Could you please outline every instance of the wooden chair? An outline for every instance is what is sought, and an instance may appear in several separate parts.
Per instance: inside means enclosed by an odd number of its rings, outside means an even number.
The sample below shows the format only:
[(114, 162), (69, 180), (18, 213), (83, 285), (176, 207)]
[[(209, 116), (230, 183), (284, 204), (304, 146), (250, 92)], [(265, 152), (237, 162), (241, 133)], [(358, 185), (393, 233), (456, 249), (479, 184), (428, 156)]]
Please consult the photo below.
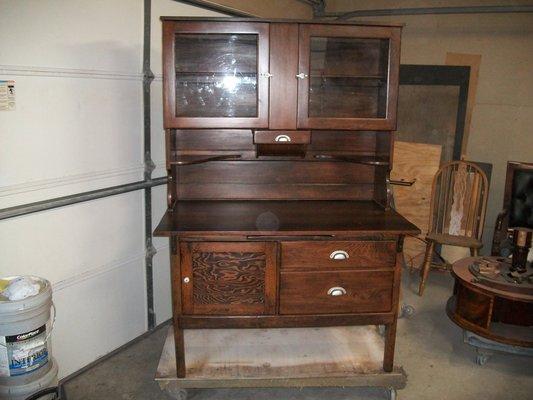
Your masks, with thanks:
[(426, 249), (424, 260), (420, 273), (421, 277), (419, 288), (419, 296), (423, 294), (433, 256), (434, 247), (436, 243), (470, 248), (471, 254), (475, 257), (482, 246), (481, 238), (483, 230), (488, 193), (488, 182), (486, 174), (474, 163), (463, 161), (453, 161), (442, 166), (437, 172), (433, 180), (430, 208), (430, 217)]

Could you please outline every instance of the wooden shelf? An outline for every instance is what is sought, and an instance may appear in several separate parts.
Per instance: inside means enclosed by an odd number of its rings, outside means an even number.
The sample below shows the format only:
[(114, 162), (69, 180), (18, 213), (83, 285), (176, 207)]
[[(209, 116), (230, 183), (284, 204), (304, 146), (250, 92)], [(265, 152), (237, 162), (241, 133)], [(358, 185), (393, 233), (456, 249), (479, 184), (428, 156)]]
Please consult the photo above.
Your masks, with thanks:
[(332, 161), (340, 161), (367, 165), (380, 166), (387, 166), (390, 164), (389, 159), (385, 157), (369, 156), (342, 155), (318, 154), (313, 157), (318, 160)]
[(155, 232), (158, 236), (215, 234), (234, 235), (312, 235), (329, 236), (366, 233), (387, 234), (419, 234), (420, 230), (392, 209), (387, 210), (373, 201), (283, 200), (278, 201), (256, 200), (197, 200), (195, 201), (178, 201), (173, 209), (166, 212)]
[(338, 74), (329, 74), (315, 73), (311, 72), (311, 78), (335, 78), (356, 79), (378, 80), (386, 80), (387, 78), (386, 76), (378, 75), (360, 75)]
[(241, 158), (241, 154), (229, 154), (225, 155), (187, 155), (177, 156), (171, 159), (170, 164), (173, 165), (185, 165), (198, 164), (213, 161), (235, 160)]
[(257, 71), (251, 72), (247, 72), (239, 71), (235, 72), (229, 71), (225, 72), (219, 71), (218, 72), (212, 71), (181, 71), (176, 69), (176, 74), (182, 75), (203, 76), (237, 76), (235, 77), (242, 76), (254, 76), (258, 75)]

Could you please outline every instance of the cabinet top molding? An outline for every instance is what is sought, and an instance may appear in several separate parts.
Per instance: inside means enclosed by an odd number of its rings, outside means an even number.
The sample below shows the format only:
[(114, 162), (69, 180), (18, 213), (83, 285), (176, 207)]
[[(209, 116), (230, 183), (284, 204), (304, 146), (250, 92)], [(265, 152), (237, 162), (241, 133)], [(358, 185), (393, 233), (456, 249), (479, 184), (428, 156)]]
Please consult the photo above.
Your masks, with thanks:
[(254, 22), (277, 23), (287, 23), (310, 24), (342, 25), (369, 26), (397, 27), (401, 28), (406, 25), (402, 23), (385, 23), (377, 21), (350, 21), (328, 20), (315, 19), (307, 20), (283, 19), (272, 19), (252, 18), (230, 17), (187, 17), (165, 16), (161, 16), (160, 21), (193, 21), (226, 22)]

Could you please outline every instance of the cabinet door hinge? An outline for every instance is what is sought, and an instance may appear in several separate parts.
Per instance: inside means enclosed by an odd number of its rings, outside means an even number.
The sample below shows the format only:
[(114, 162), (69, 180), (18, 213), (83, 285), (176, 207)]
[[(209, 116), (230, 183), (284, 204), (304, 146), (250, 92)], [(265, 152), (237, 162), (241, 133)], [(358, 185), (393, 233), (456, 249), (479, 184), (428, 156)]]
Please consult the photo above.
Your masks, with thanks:
[(397, 253), (399, 253), (403, 252), (404, 236), (402, 235), (400, 236), (399, 237), (397, 243), (397, 250), (396, 248)]
[(177, 237), (171, 237), (169, 238), (170, 242), (171, 254), (173, 255), (177, 255), (178, 245), (178, 241)]

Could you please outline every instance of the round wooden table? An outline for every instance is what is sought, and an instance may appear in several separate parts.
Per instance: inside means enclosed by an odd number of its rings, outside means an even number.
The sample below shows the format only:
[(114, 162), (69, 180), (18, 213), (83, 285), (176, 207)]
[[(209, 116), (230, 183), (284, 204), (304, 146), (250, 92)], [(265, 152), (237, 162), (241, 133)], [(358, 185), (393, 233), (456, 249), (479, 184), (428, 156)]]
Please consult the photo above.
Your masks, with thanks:
[[(477, 281), (469, 268), (473, 263), (481, 259), (481, 257), (470, 257), (458, 261), (452, 265), (452, 274), (455, 279), (454, 295), (447, 302), (447, 313), (451, 320), (462, 328), (486, 339), (508, 345), (529, 348), (533, 347), (533, 293), (526, 291), (518, 292), (504, 289), (505, 285), (495, 287)], [(497, 257), (485, 257), (483, 258), (496, 261)]]

